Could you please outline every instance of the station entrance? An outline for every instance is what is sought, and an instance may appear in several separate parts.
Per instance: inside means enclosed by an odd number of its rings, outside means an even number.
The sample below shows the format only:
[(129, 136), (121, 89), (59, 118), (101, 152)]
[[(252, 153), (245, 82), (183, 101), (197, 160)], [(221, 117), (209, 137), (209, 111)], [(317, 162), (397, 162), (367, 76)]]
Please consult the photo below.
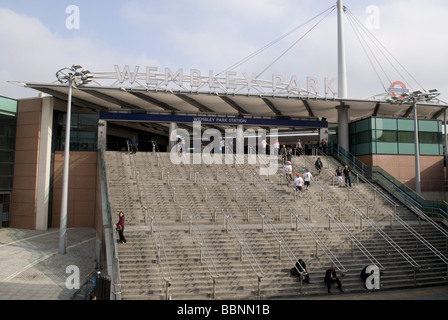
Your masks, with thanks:
[(100, 114), (100, 136), (107, 137), (107, 150), (122, 150), (127, 148), (128, 143), (138, 143), (138, 151), (152, 151), (154, 141), (162, 152), (170, 151), (177, 143), (187, 143), (190, 151), (194, 152), (195, 147), (199, 145), (203, 147), (214, 142), (218, 138), (228, 145), (235, 145), (235, 138), (244, 139), (245, 152), (247, 152), (247, 145), (256, 141), (257, 146), (266, 143), (270, 145), (277, 144), (281, 147), (285, 146), (295, 150), (299, 140), (303, 146), (303, 150), (307, 150), (307, 146), (316, 146), (321, 142), (329, 143), (329, 122), (316, 119), (312, 119), (285, 117), (280, 118), (260, 117), (239, 117), (223, 115), (181, 115), (141, 113), (106, 112)]

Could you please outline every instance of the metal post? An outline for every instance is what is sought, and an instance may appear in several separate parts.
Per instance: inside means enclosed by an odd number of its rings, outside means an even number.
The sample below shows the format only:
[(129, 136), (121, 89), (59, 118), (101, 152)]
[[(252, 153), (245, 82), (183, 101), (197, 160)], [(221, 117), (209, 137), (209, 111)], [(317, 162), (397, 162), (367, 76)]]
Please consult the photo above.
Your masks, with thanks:
[(414, 130), (415, 152), (415, 163), (416, 185), (416, 190), (415, 190), (418, 195), (421, 195), (421, 186), (420, 165), (420, 158), (419, 137), (419, 127), (418, 122), (417, 103), (415, 102), (413, 103), (414, 113)]
[(169, 294), (170, 282), (168, 281), (166, 281), (166, 300), (171, 300), (171, 298)]
[(70, 142), (71, 116), (72, 92), (72, 78), (70, 75), (69, 82), (69, 87), (67, 108), (66, 125), (66, 129), (64, 157), (63, 181), (62, 186), (62, 194), (61, 209), (60, 222), (59, 245), (59, 254), (66, 254), (67, 238), (67, 218), (68, 196), (69, 164)]
[(204, 244), (200, 243), (200, 264), (203, 264), (203, 245)]

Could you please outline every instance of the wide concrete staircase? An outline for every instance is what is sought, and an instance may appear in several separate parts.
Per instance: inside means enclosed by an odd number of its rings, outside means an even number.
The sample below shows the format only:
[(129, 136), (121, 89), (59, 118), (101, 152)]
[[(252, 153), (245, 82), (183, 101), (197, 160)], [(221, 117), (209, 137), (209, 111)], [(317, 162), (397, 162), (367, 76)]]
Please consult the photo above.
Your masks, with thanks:
[[(299, 195), (286, 182), (281, 163), (275, 176), (259, 176), (259, 165), (237, 164), (173, 164), (168, 153), (139, 153), (132, 155), (121, 152), (106, 152), (105, 156), (110, 202), (114, 215), (123, 210), (126, 216), (126, 244), (118, 244), (122, 299), (254, 299), (297, 298), (328, 293), (322, 277), (332, 264), (336, 267), (342, 280), (345, 292), (366, 292), (359, 275), (366, 265), (377, 265), (381, 270), (381, 290), (423, 286), (446, 285), (448, 268), (447, 233), (442, 224), (420, 219), (410, 210), (396, 203), (394, 199), (377, 186), (353, 177), (353, 188), (338, 187), (333, 172), (338, 163), (332, 158), (323, 157), (324, 169), (318, 178), (314, 168), (315, 156), (293, 158), (294, 173), (310, 168), (315, 177), (309, 190)], [(301, 284), (298, 277), (290, 276), (290, 270), (299, 258), (306, 261), (311, 280), (311, 284)]]

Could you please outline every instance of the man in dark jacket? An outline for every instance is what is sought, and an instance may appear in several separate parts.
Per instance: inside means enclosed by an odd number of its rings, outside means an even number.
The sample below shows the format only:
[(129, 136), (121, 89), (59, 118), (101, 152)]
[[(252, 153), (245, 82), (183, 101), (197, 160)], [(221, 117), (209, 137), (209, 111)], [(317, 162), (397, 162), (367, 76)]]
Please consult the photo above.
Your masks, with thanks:
[(335, 268), (334, 266), (331, 266), (331, 268), (327, 270), (325, 276), (324, 281), (327, 285), (328, 291), (329, 294), (330, 292), (332, 283), (336, 283), (338, 286), (339, 291), (343, 292), (342, 287), (342, 285), (336, 273)]

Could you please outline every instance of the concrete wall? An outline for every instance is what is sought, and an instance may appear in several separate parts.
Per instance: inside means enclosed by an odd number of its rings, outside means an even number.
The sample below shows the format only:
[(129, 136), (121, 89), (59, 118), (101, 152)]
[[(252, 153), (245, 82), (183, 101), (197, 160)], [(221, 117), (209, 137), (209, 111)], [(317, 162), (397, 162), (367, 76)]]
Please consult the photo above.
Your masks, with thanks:
[[(64, 151), (56, 152), (54, 158), (53, 172), (51, 168), (51, 150), (54, 101), (52, 97), (19, 100), (18, 106), (14, 176), (11, 198), (11, 204), (10, 227), (19, 229), (46, 230), (49, 223), (51, 228), (58, 228), (60, 224)], [(67, 224), (67, 228), (80, 227), (101, 227), (101, 199), (98, 199), (98, 175), (97, 152), (70, 152), (69, 190)], [(48, 222), (50, 209), (52, 214)], [(51, 182), (54, 184), (51, 192)]]
[(42, 99), (29, 99), (19, 101), (18, 106), (16, 139), (14, 172), (13, 189), (11, 199), (11, 217), (10, 226), (14, 228), (32, 229), (36, 229), (37, 201), (38, 153), (39, 149), (42, 112)]
[[(369, 156), (362, 156), (356, 157), (368, 166), (378, 166), (380, 167), (409, 187), (413, 189), (415, 188), (415, 156), (393, 155), (371, 155)], [(444, 190), (444, 160), (443, 156), (420, 156), (421, 178), (421, 182), (422, 192), (435, 192)]]
[[(95, 217), (97, 210), (97, 152), (70, 152), (68, 201), (67, 220), (67, 228), (80, 227), (95, 227), (96, 222)], [(59, 151), (54, 154), (53, 185), (52, 227), (60, 227), (60, 222), (63, 171), (64, 151)]]

